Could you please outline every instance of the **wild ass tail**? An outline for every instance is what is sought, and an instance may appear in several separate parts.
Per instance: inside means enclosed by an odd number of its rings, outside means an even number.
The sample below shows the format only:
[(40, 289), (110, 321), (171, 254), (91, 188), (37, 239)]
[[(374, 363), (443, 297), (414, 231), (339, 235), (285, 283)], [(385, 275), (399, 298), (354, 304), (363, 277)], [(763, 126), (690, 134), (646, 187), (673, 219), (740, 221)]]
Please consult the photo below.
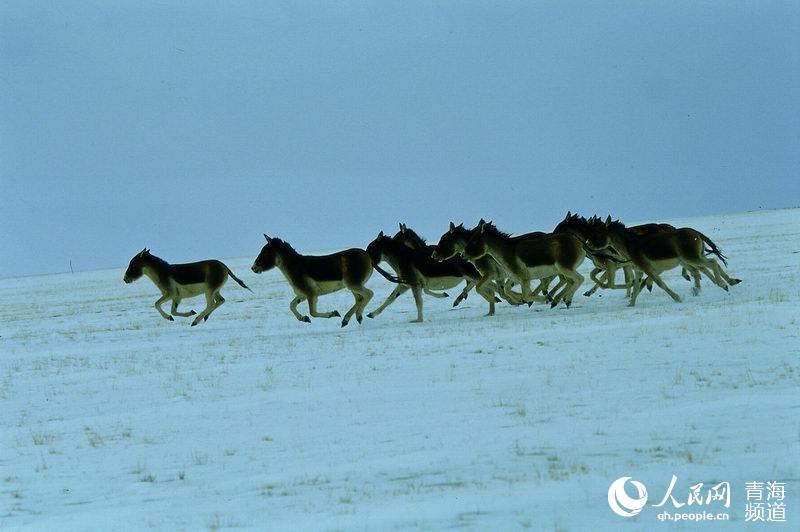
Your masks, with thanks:
[(710, 248), (705, 251), (706, 255), (710, 253), (716, 255), (727, 267), (726, 257), (722, 253), (720, 249), (716, 245), (713, 241), (702, 233), (697, 231), (698, 234), (705, 243)]
[(393, 283), (400, 284), (411, 284), (397, 277), (391, 275), (378, 265), (374, 263), (373, 267), (385, 278), (389, 281)]
[(232, 278), (242, 287), (246, 289), (252, 293), (253, 291), (240, 279), (226, 266), (227, 272), (228, 270), (228, 275)]

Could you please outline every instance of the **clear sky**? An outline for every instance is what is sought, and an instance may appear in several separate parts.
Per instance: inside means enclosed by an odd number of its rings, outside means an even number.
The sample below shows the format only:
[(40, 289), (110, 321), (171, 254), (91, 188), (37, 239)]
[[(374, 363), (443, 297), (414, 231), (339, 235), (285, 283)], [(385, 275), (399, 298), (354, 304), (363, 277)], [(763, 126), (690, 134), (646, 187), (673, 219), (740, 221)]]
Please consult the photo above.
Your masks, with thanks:
[(70, 259), (76, 270), (123, 266), (144, 246), (171, 262), (258, 254), (265, 232), (286, 239), (302, 251), (366, 245), (381, 229), (394, 231), (400, 220), (434, 240), (454, 221), (472, 224), (483, 215), (511, 232), (551, 229), (568, 210), (612, 215), (635, 221), (800, 205), (800, 3), (794, 1), (710, 2), (484, 1), (350, 1), (156, 2), (132, 1), (38, 2), (3, 0), (0, 13), (0, 276), (68, 271)]

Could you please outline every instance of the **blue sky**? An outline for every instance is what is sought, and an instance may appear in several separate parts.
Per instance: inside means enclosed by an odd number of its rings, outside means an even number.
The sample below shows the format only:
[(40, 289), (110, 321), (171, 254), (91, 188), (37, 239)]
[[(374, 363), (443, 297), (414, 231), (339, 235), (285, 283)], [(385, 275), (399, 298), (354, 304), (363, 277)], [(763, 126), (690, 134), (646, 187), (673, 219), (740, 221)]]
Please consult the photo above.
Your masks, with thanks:
[(485, 216), (511, 232), (552, 229), (567, 210), (614, 215), (629, 222), (800, 205), (800, 4), (793, 2), (472, 2), (468, 1), (116, 2), (5, 2), (0, 5), (0, 257), (0, 277), (66, 271), (71, 260), (77, 270), (122, 266), (144, 246), (171, 262), (258, 254), (265, 232), (284, 238), (303, 251), (366, 245), (381, 230), (394, 230), (400, 220), (435, 240), (452, 220), (471, 224)]

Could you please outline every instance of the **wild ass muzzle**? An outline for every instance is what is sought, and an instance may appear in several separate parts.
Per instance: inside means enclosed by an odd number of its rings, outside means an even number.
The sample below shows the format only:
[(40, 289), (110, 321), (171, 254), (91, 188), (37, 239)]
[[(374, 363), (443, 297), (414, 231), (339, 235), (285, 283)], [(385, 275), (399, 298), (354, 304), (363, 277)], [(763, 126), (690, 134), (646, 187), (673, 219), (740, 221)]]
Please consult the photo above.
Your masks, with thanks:
[[(170, 264), (160, 258), (153, 255), (145, 248), (131, 259), (124, 277), (125, 283), (131, 283), (144, 275), (149, 277), (163, 295), (155, 303), (155, 307), (164, 319), (174, 321), (173, 316), (187, 317), (197, 314), (194, 310), (187, 312), (178, 312), (178, 306), (182, 299), (194, 297), (204, 294), (206, 298), (206, 307), (192, 322), (192, 327), (208, 319), (211, 313), (225, 302), (220, 291), (229, 276), (245, 289), (250, 290), (225, 264), (217, 260), (210, 260), (181, 264)], [(169, 299), (173, 300), (170, 314), (165, 313), (160, 306)]]
[(347, 288), (353, 294), (355, 301), (353, 305), (346, 313), (341, 323), (342, 327), (346, 326), (354, 313), (358, 322), (362, 322), (364, 309), (373, 296), (373, 292), (365, 286), (372, 273), (374, 263), (363, 249), (353, 248), (327, 255), (317, 256), (303, 255), (294, 250), (290, 244), (278, 238), (273, 238), (264, 234), (266, 242), (251, 268), (253, 272), (259, 274), (277, 267), (282, 273), (296, 295), (290, 303), (290, 309), (297, 319), (302, 322), (310, 323), (310, 316), (298, 313), (297, 306), (303, 301), (307, 300), (311, 317), (324, 318), (341, 317), (338, 311), (321, 312), (317, 310), (318, 297)]
[(728, 286), (738, 284), (741, 280), (730, 277), (715, 260), (707, 257), (706, 253), (714, 254), (727, 265), (726, 258), (715, 244), (707, 236), (692, 228), (686, 228), (643, 234), (632, 231), (619, 221), (612, 221), (609, 217), (605, 222), (596, 224), (586, 243), (591, 249), (603, 250), (611, 246), (635, 265), (635, 276), (629, 306), (634, 306), (637, 298), (645, 283), (642, 276), (646, 275), (677, 302), (682, 300), (661, 278), (662, 273), (678, 266), (685, 268), (694, 278), (693, 294), (698, 295), (700, 291), (700, 273), (704, 274), (716, 284), (728, 292)]
[(577, 270), (585, 258), (586, 254), (582, 244), (578, 238), (571, 233), (553, 234), (525, 238), (521, 237), (515, 238), (497, 229), (493, 223), (482, 221), (473, 229), (464, 251), (469, 260), (475, 260), (489, 254), (506, 270), (513, 280), (521, 285), (523, 301), (530, 303), (534, 301), (530, 286), (531, 280), (548, 278), (557, 275), (561, 278), (555, 290), (562, 286), (561, 292), (552, 297), (551, 307), (556, 306), (560, 300), (570, 307), (573, 295), (585, 279)]

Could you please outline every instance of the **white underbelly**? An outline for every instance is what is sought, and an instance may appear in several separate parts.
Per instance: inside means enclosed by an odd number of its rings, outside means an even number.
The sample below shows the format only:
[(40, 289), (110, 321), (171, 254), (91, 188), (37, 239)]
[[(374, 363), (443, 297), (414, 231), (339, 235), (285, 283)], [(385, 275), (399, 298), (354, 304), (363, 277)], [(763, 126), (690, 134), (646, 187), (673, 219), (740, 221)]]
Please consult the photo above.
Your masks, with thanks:
[(528, 267), (526, 270), (529, 279), (540, 279), (552, 276), (558, 273), (557, 269), (551, 265), (545, 265), (547, 266)]
[(205, 293), (207, 286), (205, 283), (187, 284), (187, 285), (175, 283), (175, 288), (177, 293), (180, 298), (189, 298), (197, 296)]
[(649, 261), (652, 268), (656, 274), (659, 274), (677, 267), (680, 263), (676, 257), (675, 259), (669, 259), (653, 261)]
[(456, 286), (464, 279), (460, 277), (437, 277), (435, 278), (428, 278), (426, 284), (426, 288), (433, 290), (441, 290), (450, 289)]
[(340, 290), (345, 287), (343, 281), (326, 281), (324, 282), (315, 282), (316, 293), (319, 295), (323, 295), (332, 293)]

